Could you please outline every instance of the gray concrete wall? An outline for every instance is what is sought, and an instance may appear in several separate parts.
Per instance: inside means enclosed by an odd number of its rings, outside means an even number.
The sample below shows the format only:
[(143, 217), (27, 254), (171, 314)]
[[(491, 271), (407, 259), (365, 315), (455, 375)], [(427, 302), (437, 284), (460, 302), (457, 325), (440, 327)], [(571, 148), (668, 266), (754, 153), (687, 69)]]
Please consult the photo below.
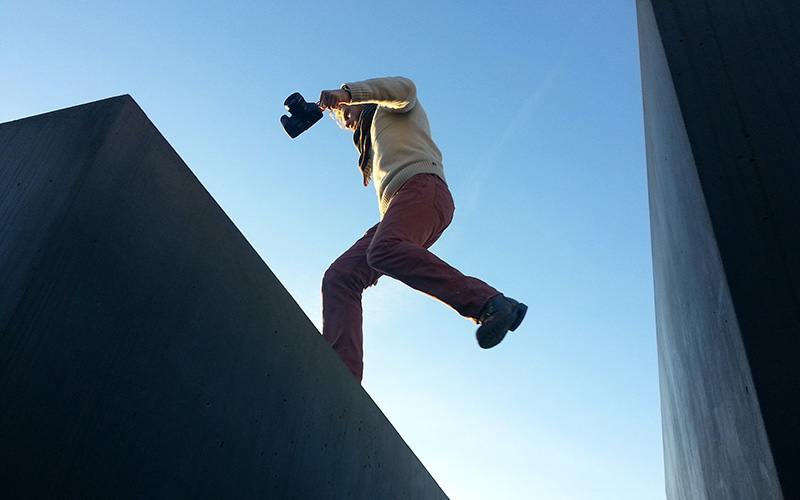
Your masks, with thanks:
[(323, 340), (292, 298), (131, 98), (123, 96), (0, 125), (0, 401), (0, 498), (108, 498), (445, 499), (445, 495), (373, 402)]
[(711, 0), (703, 3), (686, 0), (637, 0), (638, 12), (652, 234), (667, 490), (669, 499), (759, 499), (800, 498), (800, 322), (800, 93), (796, 92), (800, 73), (800, 3), (789, 1)]

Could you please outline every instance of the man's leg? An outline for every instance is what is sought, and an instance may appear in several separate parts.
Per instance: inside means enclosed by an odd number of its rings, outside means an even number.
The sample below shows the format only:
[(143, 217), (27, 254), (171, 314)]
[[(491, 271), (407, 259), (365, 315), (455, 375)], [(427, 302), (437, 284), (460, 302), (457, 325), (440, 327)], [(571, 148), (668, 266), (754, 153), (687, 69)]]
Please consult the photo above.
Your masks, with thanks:
[(448, 188), (442, 180), (431, 174), (421, 174), (413, 177), (396, 193), (368, 248), (366, 258), (371, 267), (447, 304), (463, 316), (477, 320), (488, 301), (501, 293), (477, 278), (466, 276), (427, 250), (439, 237), (452, 220), (454, 205)]
[(367, 264), (366, 253), (378, 226), (377, 224), (335, 261), (324, 274), (322, 284), (322, 301), (323, 337), (334, 349), (358, 380), (362, 381), (363, 367), (362, 292), (377, 281), (381, 274)]

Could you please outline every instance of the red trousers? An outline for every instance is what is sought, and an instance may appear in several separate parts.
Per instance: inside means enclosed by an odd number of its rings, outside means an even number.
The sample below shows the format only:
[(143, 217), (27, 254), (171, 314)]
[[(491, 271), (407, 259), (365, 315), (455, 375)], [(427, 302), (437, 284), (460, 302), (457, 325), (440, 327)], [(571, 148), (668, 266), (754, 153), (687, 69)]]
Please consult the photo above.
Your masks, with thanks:
[(500, 292), (478, 279), (466, 276), (428, 251), (452, 220), (454, 209), (452, 197), (445, 183), (434, 174), (419, 174), (408, 180), (394, 196), (382, 220), (370, 230), (332, 264), (324, 274), (322, 284), (323, 337), (334, 349), (360, 382), (363, 372), (362, 293), (383, 275), (388, 275), (419, 291), (439, 299), (465, 317), (476, 319), (486, 302)]

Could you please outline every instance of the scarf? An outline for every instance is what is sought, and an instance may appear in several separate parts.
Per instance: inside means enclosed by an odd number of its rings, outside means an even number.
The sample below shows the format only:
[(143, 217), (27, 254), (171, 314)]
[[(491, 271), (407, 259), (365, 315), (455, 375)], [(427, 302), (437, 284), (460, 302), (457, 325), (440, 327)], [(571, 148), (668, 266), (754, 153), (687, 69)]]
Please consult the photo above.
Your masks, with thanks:
[(364, 186), (368, 186), (372, 175), (372, 147), (370, 130), (374, 115), (378, 104), (368, 103), (363, 106), (353, 139), (356, 147), (360, 155), (358, 162), (359, 168), (362, 174)]

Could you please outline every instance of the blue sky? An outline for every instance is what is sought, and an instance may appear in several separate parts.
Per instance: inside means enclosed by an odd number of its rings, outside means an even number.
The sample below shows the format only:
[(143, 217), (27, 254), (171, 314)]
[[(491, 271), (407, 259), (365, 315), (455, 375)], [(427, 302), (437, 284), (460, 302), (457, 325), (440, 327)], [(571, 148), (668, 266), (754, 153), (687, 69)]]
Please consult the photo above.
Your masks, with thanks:
[(406, 2), (176, 2), (0, 1), (0, 123), (120, 94), (131, 94), (316, 324), (320, 325), (320, 278), (329, 264), (379, 218), (374, 190), (362, 186), (350, 135), (327, 118), (293, 141), (278, 125), (284, 98), (296, 90), (314, 101), (321, 90), (369, 77), (400, 75), (414, 79), (431, 123), (457, 207), (454, 222), (432, 251), (465, 273), (476, 276), (531, 307), (523, 325), (496, 349), (481, 351), (474, 341), (474, 325), (443, 305), (386, 277), (365, 293), (365, 388), (452, 499), (640, 500), (665, 498), (664, 489), (641, 96), (634, 1)]

